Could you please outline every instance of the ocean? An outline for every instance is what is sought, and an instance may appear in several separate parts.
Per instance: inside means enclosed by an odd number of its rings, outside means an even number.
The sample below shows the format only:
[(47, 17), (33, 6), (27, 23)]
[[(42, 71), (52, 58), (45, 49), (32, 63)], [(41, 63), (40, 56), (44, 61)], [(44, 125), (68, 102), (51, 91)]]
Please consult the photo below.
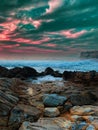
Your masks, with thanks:
[(53, 60), (55, 61), (51, 60), (38, 60), (40, 61), (32, 60), (4, 60), (0, 61), (0, 65), (8, 68), (19, 67), (27, 66), (35, 68), (38, 72), (44, 71), (46, 69), (44, 68), (51, 67), (55, 70), (57, 70), (61, 72), (66, 71), (64, 70), (71, 71), (81, 71), (85, 72), (94, 70), (98, 72), (98, 59), (90, 59), (88, 60), (81, 60), (67, 61)]

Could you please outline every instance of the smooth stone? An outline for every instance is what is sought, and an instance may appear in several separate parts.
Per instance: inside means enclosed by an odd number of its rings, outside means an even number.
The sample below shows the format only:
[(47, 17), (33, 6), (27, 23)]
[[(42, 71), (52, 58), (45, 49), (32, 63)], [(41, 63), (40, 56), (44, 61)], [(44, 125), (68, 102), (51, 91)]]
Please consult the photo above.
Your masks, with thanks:
[(68, 99), (64, 96), (60, 96), (57, 94), (45, 94), (43, 97), (43, 102), (45, 106), (54, 107), (60, 106), (64, 104), (67, 100)]
[(72, 128), (73, 123), (72, 123), (64, 118), (65, 117), (61, 117), (57, 118), (41, 118), (37, 121), (39, 122), (33, 123), (27, 122), (23, 122), (23, 124), (21, 126), (19, 130), (68, 130)]
[(87, 130), (96, 130), (94, 126), (93, 125), (89, 125), (86, 129)]
[(70, 109), (71, 114), (74, 115), (78, 115), (82, 116), (94, 114), (94, 112), (91, 106), (74, 106), (74, 107)]
[(60, 113), (58, 109), (59, 108), (45, 108), (44, 112), (44, 116), (49, 117), (56, 117), (60, 115)]

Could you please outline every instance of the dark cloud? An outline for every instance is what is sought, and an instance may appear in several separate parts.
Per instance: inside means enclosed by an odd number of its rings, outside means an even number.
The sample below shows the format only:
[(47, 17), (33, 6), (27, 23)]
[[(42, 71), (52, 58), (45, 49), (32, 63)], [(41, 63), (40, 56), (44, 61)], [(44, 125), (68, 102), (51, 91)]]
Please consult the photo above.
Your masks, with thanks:
[(7, 1), (9, 0), (4, 0), (2, 1), (0, 0), (0, 51), (0, 55), (5, 53), (5, 55), (15, 54), (19, 52), (22, 56), (23, 53), (30, 55), (30, 53), (35, 56), (35, 52), (36, 50), (36, 55), (43, 54), (51, 54), (55, 55), (55, 53), (61, 56), (68, 55), (79, 54), (80, 51), (85, 50), (96, 50), (98, 47), (97, 40), (98, 42), (98, 22), (97, 24), (98, 18), (98, 0), (54, 0), (28, 0), (17, 0)]

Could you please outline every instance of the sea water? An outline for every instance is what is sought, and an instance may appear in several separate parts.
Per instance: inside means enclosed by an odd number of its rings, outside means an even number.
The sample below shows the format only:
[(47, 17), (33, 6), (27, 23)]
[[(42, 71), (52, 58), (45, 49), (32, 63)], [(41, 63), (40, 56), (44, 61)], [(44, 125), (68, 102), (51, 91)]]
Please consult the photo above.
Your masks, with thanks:
[(19, 67), (27, 66), (35, 68), (38, 72), (42, 72), (43, 71), (48, 67), (50, 67), (61, 72), (64, 72), (65, 70), (70, 71), (84, 71), (82, 72), (90, 71), (94, 70), (98, 72), (98, 59), (91, 59), (87, 60), (83, 60), (67, 61), (62, 61), (58, 60), (60, 61), (54, 60), (56, 61), (48, 60), (47, 61), (45, 60), (42, 61), (42, 60), (37, 61), (33, 60), (13, 60), (15, 61), (8, 60), (4, 60), (0, 61), (0, 65), (8, 68)]

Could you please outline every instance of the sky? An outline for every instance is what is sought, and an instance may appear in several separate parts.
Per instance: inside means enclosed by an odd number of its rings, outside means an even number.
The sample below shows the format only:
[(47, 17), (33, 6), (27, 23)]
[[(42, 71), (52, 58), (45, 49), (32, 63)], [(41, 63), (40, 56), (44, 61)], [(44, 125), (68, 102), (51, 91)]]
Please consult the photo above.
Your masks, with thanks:
[(11, 1), (5, 0), (0, 0), (0, 59), (24, 59), (22, 60), (31, 59), (63, 59), (66, 57), (73, 57), (71, 58), (79, 57), (79, 55), (82, 51), (93, 50), (98, 50), (98, 0), (9, 0)]

